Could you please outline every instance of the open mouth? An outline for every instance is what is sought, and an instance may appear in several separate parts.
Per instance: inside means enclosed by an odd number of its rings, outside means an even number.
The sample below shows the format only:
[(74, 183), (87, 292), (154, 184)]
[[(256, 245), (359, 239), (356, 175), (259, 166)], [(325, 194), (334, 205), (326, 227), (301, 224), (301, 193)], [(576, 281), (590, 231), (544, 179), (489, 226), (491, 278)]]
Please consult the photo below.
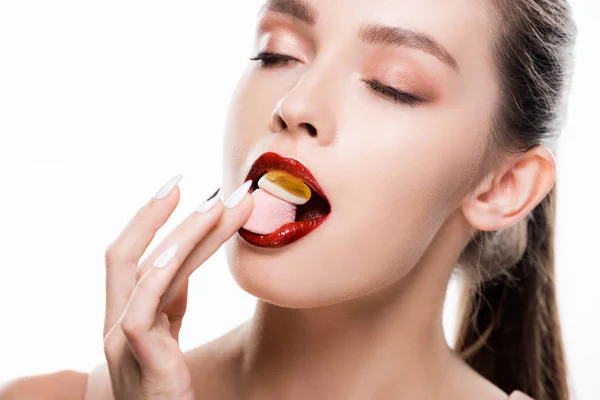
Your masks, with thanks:
[[(330, 213), (330, 206), (328, 201), (311, 187), (308, 185), (311, 190), (311, 197), (307, 203), (297, 206), (296, 213), (295, 222), (299, 222), (308, 221), (322, 217)], [(258, 182), (261, 177), (269, 171), (266, 171), (256, 179), (252, 179), (253, 183), (248, 193), (252, 193), (258, 189)]]
[[(260, 231), (260, 229), (252, 229), (245, 225), (237, 231), (245, 241), (258, 247), (282, 247), (302, 238), (322, 224), (327, 218), (331, 212), (331, 206), (326, 196), (317, 181), (306, 167), (298, 161), (292, 158), (283, 157), (273, 152), (268, 152), (260, 156), (252, 165), (245, 180), (252, 180), (251, 195), (257, 190), (263, 190), (259, 187), (266, 181), (262, 177), (273, 175), (274, 172), (296, 180), (305, 188), (305, 192), (309, 197), (308, 201), (290, 204), (286, 201), (276, 198), (269, 193), (258, 195), (269, 197), (264, 205), (257, 205), (255, 200), (255, 209), (249, 220), (255, 221), (260, 217), (255, 217), (254, 213), (270, 214), (268, 199), (273, 198), (276, 204), (283, 203), (284, 211), (274, 209), (273, 214), (280, 214), (289, 209), (296, 213), (293, 219), (268, 232)], [(282, 189), (282, 191), (269, 190), (273, 193), (283, 193), (287, 196), (279, 196), (289, 200), (289, 195), (296, 199), (302, 199)], [(270, 185), (279, 190), (276, 186)], [(257, 207), (262, 209), (257, 211)]]

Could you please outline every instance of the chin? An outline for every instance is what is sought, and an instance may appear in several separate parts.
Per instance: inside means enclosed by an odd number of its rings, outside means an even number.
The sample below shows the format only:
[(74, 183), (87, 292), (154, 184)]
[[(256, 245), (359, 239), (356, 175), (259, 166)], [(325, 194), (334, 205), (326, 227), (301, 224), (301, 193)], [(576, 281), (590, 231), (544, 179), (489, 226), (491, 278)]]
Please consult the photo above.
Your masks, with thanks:
[(265, 249), (248, 244), (236, 233), (225, 245), (227, 261), (232, 275), (237, 284), (248, 293), (269, 303), (286, 308), (311, 308), (325, 306), (341, 302), (349, 293), (342, 294), (344, 286), (336, 285), (335, 273), (337, 268), (327, 263), (325, 254), (318, 252), (318, 259), (314, 258), (315, 248), (326, 248), (320, 241), (316, 231), (311, 238), (307, 237), (291, 245), (275, 249)]
[[(226, 256), (230, 271), (236, 283), (248, 293), (267, 302), (281, 307), (304, 309), (330, 306), (371, 294), (389, 283), (389, 279), (392, 269), (370, 270), (363, 267), (367, 262), (347, 254), (347, 246), (327, 246), (327, 233), (324, 229), (290, 245), (276, 249), (266, 249), (253, 246), (242, 239), (238, 233), (225, 243)], [(336, 251), (346, 253), (346, 258)], [(325, 249), (332, 249), (328, 253)]]
[(267, 250), (250, 245), (236, 233), (225, 245), (228, 265), (234, 279), (241, 288), (250, 294), (267, 302), (281, 307), (292, 308), (306, 308), (316, 306), (323, 301), (315, 287), (314, 280), (308, 268), (299, 261), (305, 258), (301, 254), (306, 251), (300, 242), (275, 250)]

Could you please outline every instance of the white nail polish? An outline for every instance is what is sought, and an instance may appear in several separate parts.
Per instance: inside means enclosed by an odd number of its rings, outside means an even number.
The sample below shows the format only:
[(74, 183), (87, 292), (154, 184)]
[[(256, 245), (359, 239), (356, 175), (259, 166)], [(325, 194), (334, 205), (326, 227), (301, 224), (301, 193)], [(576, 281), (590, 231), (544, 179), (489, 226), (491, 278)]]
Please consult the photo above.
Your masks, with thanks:
[(233, 208), (237, 206), (243, 199), (246, 194), (250, 188), (252, 184), (252, 180), (248, 180), (231, 194), (227, 200), (225, 204), (225, 208)]
[(196, 210), (196, 212), (203, 213), (208, 211), (220, 200), (221, 194), (221, 189), (219, 189), (199, 206)]
[(177, 184), (178, 184), (182, 177), (182, 175), (181, 174), (172, 178), (159, 189), (155, 196), (155, 199), (159, 200), (167, 196)]
[(179, 244), (174, 244), (164, 251), (157, 259), (154, 264), (154, 266), (158, 268), (162, 268), (166, 266), (172, 259), (175, 255), (177, 250), (178, 250)]

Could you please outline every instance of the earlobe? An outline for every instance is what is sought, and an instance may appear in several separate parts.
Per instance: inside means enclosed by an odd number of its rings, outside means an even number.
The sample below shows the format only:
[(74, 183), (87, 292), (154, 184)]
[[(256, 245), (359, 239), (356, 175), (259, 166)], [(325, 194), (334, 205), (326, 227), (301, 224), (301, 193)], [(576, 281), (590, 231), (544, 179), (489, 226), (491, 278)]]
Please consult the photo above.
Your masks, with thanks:
[(461, 208), (465, 217), (474, 228), (483, 231), (492, 231), (512, 226), (524, 218), (548, 194), (555, 182), (556, 168), (555, 158), (551, 151), (544, 146), (540, 145), (524, 153), (509, 157), (492, 171), (486, 178), (464, 201)]

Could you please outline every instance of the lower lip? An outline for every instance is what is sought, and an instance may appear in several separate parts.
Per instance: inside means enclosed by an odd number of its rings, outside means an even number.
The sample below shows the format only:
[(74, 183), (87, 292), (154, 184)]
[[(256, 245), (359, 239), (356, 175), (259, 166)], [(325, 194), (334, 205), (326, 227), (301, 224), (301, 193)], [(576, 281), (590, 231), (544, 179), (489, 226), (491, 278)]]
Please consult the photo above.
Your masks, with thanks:
[(300, 239), (310, 233), (324, 222), (327, 218), (329, 214), (310, 220), (290, 223), (284, 225), (274, 232), (264, 235), (253, 233), (241, 227), (238, 231), (239, 235), (247, 242), (258, 247), (271, 248), (276, 248), (288, 245)]

